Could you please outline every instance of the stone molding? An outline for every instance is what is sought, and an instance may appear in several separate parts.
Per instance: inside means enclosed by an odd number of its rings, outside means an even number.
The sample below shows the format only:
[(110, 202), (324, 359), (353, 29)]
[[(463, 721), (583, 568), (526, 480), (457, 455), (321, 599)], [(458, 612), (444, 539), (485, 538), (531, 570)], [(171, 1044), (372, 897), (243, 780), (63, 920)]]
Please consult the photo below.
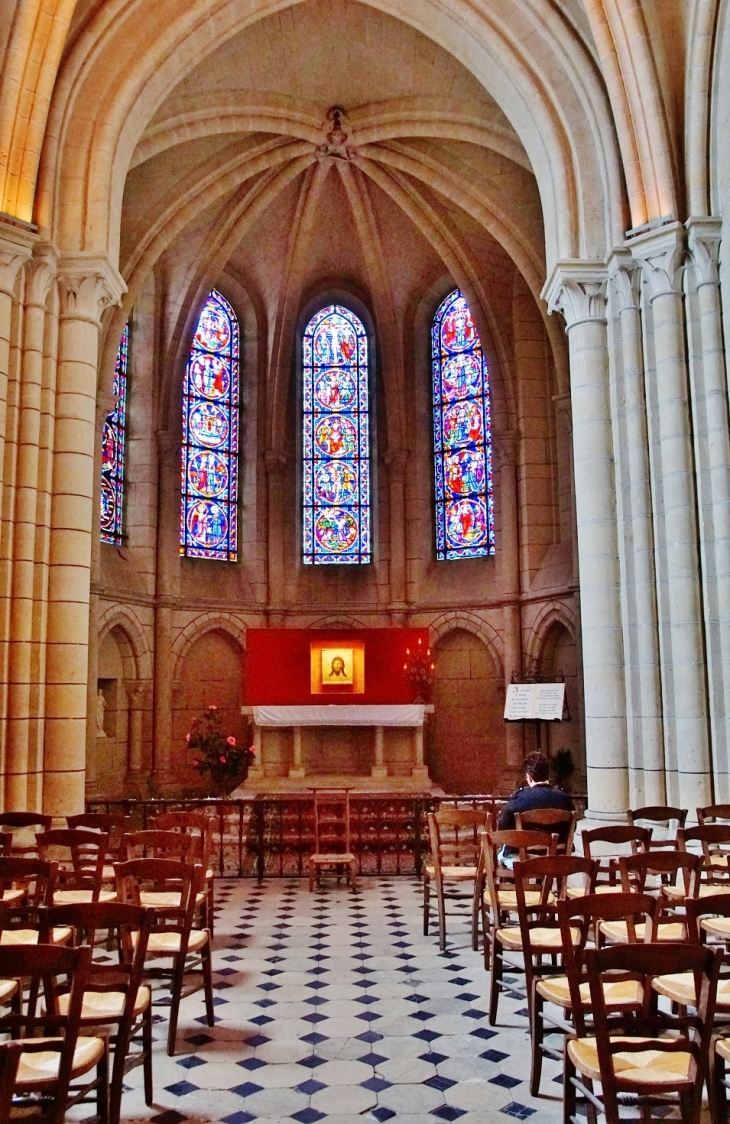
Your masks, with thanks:
[(609, 289), (612, 309), (620, 314), (629, 310), (636, 310), (640, 309), (641, 283), (641, 270), (639, 265), (632, 255), (631, 251), (628, 247), (614, 250), (608, 257), (609, 280)]
[(102, 315), (107, 308), (120, 305), (122, 296), (127, 290), (126, 284), (116, 268), (103, 255), (83, 253), (61, 255), (58, 265), (58, 280), (60, 300), (60, 319), (72, 319), (86, 321), (100, 328)]
[(603, 263), (577, 260), (563, 260), (556, 263), (542, 291), (542, 296), (548, 306), (548, 313), (559, 312), (564, 318), (568, 332), (585, 321), (600, 322), (606, 320), (606, 301), (607, 269)]
[(37, 237), (29, 231), (4, 223), (0, 220), (0, 291), (12, 297), (19, 272), (30, 259), (34, 248), (37, 242)]
[(640, 235), (630, 241), (629, 246), (633, 258), (641, 268), (643, 278), (648, 290), (649, 298), (652, 302), (659, 297), (669, 295), (682, 296), (682, 278), (686, 257), (686, 233), (684, 227), (677, 222)]
[(432, 621), (429, 627), (429, 645), (433, 651), (439, 641), (453, 631), (461, 629), (474, 635), (483, 642), (491, 657), (498, 677), (504, 679), (504, 665), (502, 655), (503, 640), (497, 631), (486, 621), (474, 613), (454, 610), (444, 614)]
[(494, 436), (493, 446), (497, 463), (499, 468), (515, 467), (518, 463), (520, 435), (517, 431), (506, 431)]
[(26, 305), (34, 305), (45, 309), (47, 298), (58, 269), (58, 251), (50, 242), (36, 244), (31, 258), (26, 266), (26, 288), (25, 301)]
[(561, 601), (554, 600), (545, 604), (531, 624), (530, 630), (524, 646), (524, 656), (526, 663), (539, 661), (550, 629), (557, 623), (565, 628), (574, 641), (578, 642), (578, 623), (575, 615), (565, 603)]
[(246, 624), (240, 617), (230, 612), (225, 613), (205, 613), (190, 621), (177, 635), (171, 646), (171, 652), (175, 662), (175, 680), (180, 679), (183, 662), (188, 652), (196, 641), (211, 631), (221, 631), (227, 634), (245, 651), (246, 645)]
[(689, 256), (687, 264), (693, 269), (696, 283), (698, 289), (705, 285), (719, 285), (719, 252), (722, 235), (722, 219), (714, 217), (691, 217), (687, 221), (686, 225)]
[(113, 628), (118, 627), (125, 632), (134, 656), (136, 676), (138, 680), (151, 680), (153, 672), (152, 655), (146, 631), (138, 616), (128, 605), (118, 603), (107, 608), (100, 618), (98, 624), (99, 644)]

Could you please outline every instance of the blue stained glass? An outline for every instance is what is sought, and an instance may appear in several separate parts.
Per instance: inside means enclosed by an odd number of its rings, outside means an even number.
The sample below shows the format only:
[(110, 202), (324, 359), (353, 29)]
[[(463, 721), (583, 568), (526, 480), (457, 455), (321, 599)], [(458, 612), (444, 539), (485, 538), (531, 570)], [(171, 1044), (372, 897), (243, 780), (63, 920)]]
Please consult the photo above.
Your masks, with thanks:
[(239, 327), (234, 311), (222, 295), (214, 289), (209, 295), (198, 322), (184, 378), (183, 395), (182, 486), (180, 553), (190, 557), (235, 561), (237, 556), (238, 416), (239, 392)]
[(363, 324), (354, 313), (340, 305), (328, 305), (311, 319), (304, 333), (303, 351), (303, 560), (305, 564), (364, 564), (371, 562), (370, 517), (367, 337)]
[(488, 371), (479, 336), (466, 300), (458, 288), (443, 301), (434, 318), (432, 330), (432, 354), (437, 560), (446, 560), (492, 555), (495, 549), (490, 405)]
[(112, 392), (117, 401), (114, 409), (107, 416), (104, 422), (102, 434), (102, 450), (100, 516), (101, 541), (118, 546), (122, 544), (127, 390), (129, 339), (129, 325), (127, 322), (123, 331), (116, 359)]

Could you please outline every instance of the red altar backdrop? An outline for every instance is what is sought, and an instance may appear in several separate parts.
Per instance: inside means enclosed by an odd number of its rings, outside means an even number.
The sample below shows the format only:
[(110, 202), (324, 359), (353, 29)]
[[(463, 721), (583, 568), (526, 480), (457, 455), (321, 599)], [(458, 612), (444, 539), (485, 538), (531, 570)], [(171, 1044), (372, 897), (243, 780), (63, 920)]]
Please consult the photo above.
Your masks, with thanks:
[[(404, 678), (403, 669), (407, 649), (417, 647), (419, 638), (424, 649), (428, 644), (428, 630), (424, 628), (386, 628), (339, 630), (288, 629), (248, 629), (246, 633), (246, 650), (244, 660), (243, 696), (245, 705), (298, 705), (330, 703), (339, 704), (404, 704), (413, 702), (415, 690)], [(311, 689), (310, 650), (312, 644), (328, 647), (346, 647), (353, 642), (364, 643), (364, 693), (313, 694)]]

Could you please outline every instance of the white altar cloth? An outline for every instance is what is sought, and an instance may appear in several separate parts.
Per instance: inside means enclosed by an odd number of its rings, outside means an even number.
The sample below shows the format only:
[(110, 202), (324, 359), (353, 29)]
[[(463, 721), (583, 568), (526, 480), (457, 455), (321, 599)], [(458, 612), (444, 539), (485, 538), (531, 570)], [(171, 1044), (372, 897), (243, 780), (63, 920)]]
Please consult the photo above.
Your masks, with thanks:
[(320, 705), (268, 706), (253, 706), (253, 719), (256, 727), (345, 726), (422, 727), (424, 722), (425, 707), (421, 704), (394, 704), (372, 705), (342, 704), (324, 704)]

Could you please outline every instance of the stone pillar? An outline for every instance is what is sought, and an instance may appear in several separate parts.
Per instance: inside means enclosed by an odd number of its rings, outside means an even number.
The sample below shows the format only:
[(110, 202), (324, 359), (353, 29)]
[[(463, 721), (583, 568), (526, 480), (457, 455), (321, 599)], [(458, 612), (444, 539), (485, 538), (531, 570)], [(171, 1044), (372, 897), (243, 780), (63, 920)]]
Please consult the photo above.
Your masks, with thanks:
[(600, 265), (575, 261), (558, 263), (543, 292), (550, 311), (560, 311), (565, 318), (569, 340), (576, 514), (578, 542), (589, 808), (593, 814), (623, 814), (628, 806), (628, 773), (621, 609), (606, 313), (606, 270)]
[(257, 783), (263, 781), (265, 775), (263, 751), (263, 745), (262, 728), (252, 722), (252, 728), (253, 746), (255, 750), (255, 757), (253, 762), (249, 767), (246, 782), (247, 787)]
[[(37, 671), (33, 667), (33, 618), (37, 609), (35, 583), (37, 508), (44, 354), (46, 335), (46, 300), (55, 277), (56, 253), (50, 246), (37, 246), (32, 260), (26, 268), (25, 312), (23, 324), (23, 353), (19, 400), (18, 444), (13, 521), (12, 571), (8, 657), (8, 708), (5, 774), (5, 810), (26, 810), (29, 806), (29, 772), (37, 770), (38, 762), (30, 759), (29, 748), (32, 713), (32, 690)], [(38, 788), (38, 780), (34, 778), (33, 790)]]
[(405, 470), (407, 455), (403, 450), (394, 450), (385, 454), (384, 460), (388, 470), (390, 514), (390, 573), (391, 617), (393, 624), (403, 624), (407, 609), (406, 596), (406, 519), (405, 496)]
[(427, 767), (424, 761), (424, 729), (427, 719), (424, 714), (424, 723), (413, 728), (413, 744), (414, 760), (411, 775), (427, 785), (430, 783), (430, 779)]
[(158, 539), (156, 583), (154, 673), (154, 733), (153, 776), (156, 789), (165, 788), (175, 784), (174, 767), (171, 758), (172, 753), (174, 656), (172, 651), (173, 629), (173, 604), (179, 589), (179, 567), (180, 469), (180, 436), (161, 431), (156, 434), (158, 455), (159, 482), (158, 493)]
[(138, 792), (145, 788), (143, 766), (143, 732), (144, 714), (148, 707), (151, 685), (147, 683), (134, 682), (126, 685), (129, 713), (127, 774), (126, 783), (134, 788)]
[[(519, 435), (515, 432), (499, 434), (496, 440), (496, 455), (499, 467), (501, 527), (501, 539), (499, 546), (501, 561), (503, 598), (502, 625), (504, 652), (504, 672), (505, 688), (514, 678), (518, 680), (522, 673), (522, 652), (519, 555), (518, 468)], [(505, 723), (506, 755), (508, 769), (518, 775), (524, 754), (524, 730), (523, 723)]]
[(289, 770), (288, 774), (289, 778), (296, 779), (302, 779), (305, 775), (305, 770), (303, 766), (302, 751), (302, 726), (293, 726), (293, 763)]
[(270, 450), (265, 457), (268, 487), (268, 608), (276, 620), (282, 612), (284, 600), (284, 550), (283, 541), (284, 519), (283, 509), (284, 493), (284, 476), (286, 465), (286, 458), (283, 454)]
[(699, 557), (697, 546), (698, 530), (687, 365), (686, 361), (682, 274), (685, 249), (684, 229), (677, 223), (635, 238), (629, 243), (633, 258), (641, 265), (645, 288), (647, 397), (650, 404), (652, 467), (659, 626), (660, 632), (665, 756), (668, 772), (667, 800), (692, 810), (712, 802), (712, 792)]
[(83, 810), (86, 745), (89, 595), (90, 589), (91, 538), (98, 525), (93, 507), (96, 429), (95, 422), (100, 315), (109, 304), (118, 304), (125, 287), (122, 279), (106, 259), (83, 253), (64, 256), (59, 263), (60, 305), (49, 586), (43, 811), (58, 816)]
[(374, 729), (374, 762), (371, 768), (371, 776), (374, 778), (388, 778), (388, 770), (384, 758), (384, 730), (383, 726), (376, 726)]
[(19, 272), (30, 258), (36, 238), (29, 231), (6, 223), (0, 220), (0, 500), (2, 496), (2, 476), (4, 461), (4, 446), (6, 426), (8, 378), (10, 363), (10, 341), (14, 292)]
[(688, 221), (690, 260), (696, 293), (692, 316), (694, 344), (691, 357), (690, 382), (693, 412), (694, 446), (698, 499), (700, 553), (702, 561), (703, 593), (710, 726), (712, 738), (715, 787), (714, 798), (718, 803), (730, 800), (730, 604), (730, 451), (727, 372), (723, 337), (718, 268), (721, 220), (712, 218), (693, 218)]
[(626, 673), (627, 729), (631, 808), (666, 803), (665, 770), (659, 656), (648, 430), (645, 397), (643, 344), (640, 299), (640, 272), (627, 251), (617, 251), (610, 258), (610, 304), (619, 346), (614, 400), (615, 438), (619, 503), (619, 541), (622, 571), (622, 600)]

